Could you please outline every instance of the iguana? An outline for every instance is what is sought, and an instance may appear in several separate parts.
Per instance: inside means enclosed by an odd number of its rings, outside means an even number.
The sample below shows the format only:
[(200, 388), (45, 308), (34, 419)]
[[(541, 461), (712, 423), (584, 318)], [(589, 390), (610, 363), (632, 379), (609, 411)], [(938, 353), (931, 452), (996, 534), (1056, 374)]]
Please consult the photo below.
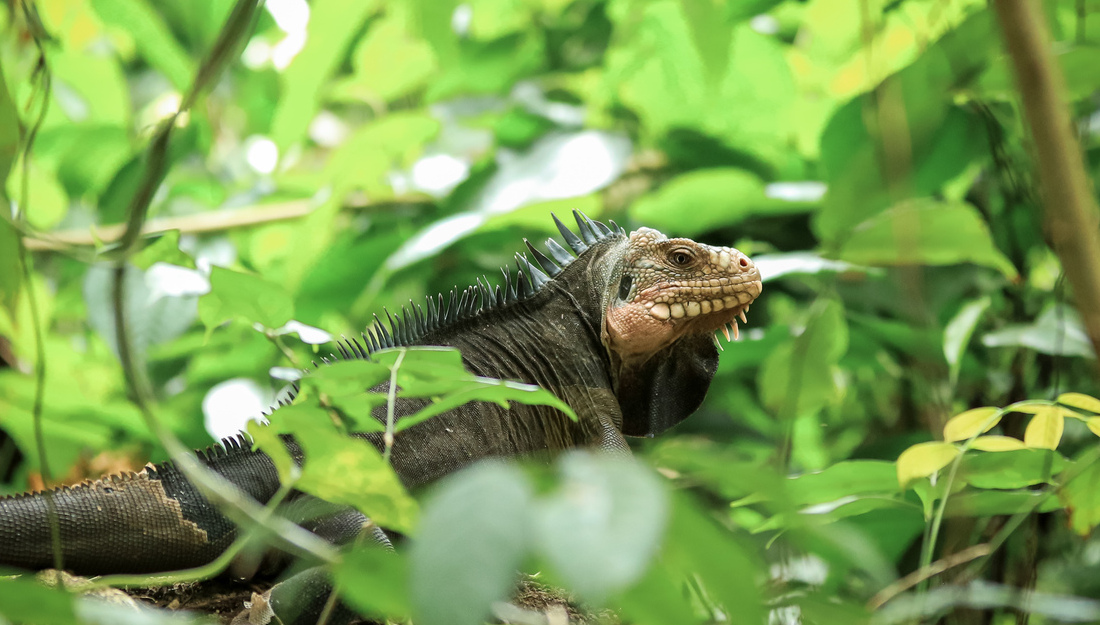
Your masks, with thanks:
[[(363, 332), (362, 341), (343, 341), (338, 347), (340, 359), (367, 359), (377, 350), (398, 346), (435, 345), (458, 347), (466, 367), (476, 375), (534, 383), (552, 391), (577, 413), (576, 422), (548, 406), (514, 405), (510, 410), (488, 402), (473, 402), (406, 429), (395, 438), (390, 461), (406, 487), (416, 488), (484, 457), (520, 455), (578, 447), (629, 453), (624, 436), (652, 436), (680, 422), (699, 407), (718, 365), (718, 329), (729, 339), (762, 289), (759, 272), (749, 258), (733, 248), (710, 246), (643, 227), (629, 234), (612, 221), (610, 227), (574, 211), (577, 233), (553, 216), (568, 249), (549, 238), (545, 254), (525, 240), (534, 263), (517, 254), (518, 272), (504, 272), (504, 284), (492, 291), (484, 282), (444, 298), (428, 298), (426, 310), (417, 307)], [(81, 575), (160, 572), (199, 566), (219, 556), (237, 537), (237, 528), (200, 494), (170, 461), (127, 475), (119, 475), (51, 491), (58, 515), (65, 568)], [(0, 498), (0, 565), (35, 570), (54, 566), (47, 499), (42, 492)], [(236, 438), (198, 453), (200, 460), (262, 504), (273, 497), (280, 485), (272, 460)], [(361, 532), (366, 518), (355, 510), (340, 510), (302, 525), (335, 543), (346, 543)], [(424, 400), (397, 400), (398, 417), (418, 411)], [(300, 462), (303, 454), (291, 438), (284, 440), (292, 456)], [(382, 437), (372, 433), (359, 434), (381, 448)], [(298, 621), (308, 622), (317, 601)]]

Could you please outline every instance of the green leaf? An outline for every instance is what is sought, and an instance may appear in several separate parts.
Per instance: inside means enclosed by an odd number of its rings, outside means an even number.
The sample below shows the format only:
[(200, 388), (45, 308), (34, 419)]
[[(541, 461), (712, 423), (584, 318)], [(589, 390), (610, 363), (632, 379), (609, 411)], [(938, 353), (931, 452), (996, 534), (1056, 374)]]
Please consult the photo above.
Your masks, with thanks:
[(963, 353), (971, 338), (979, 320), (992, 303), (989, 297), (984, 297), (972, 301), (965, 304), (946, 326), (944, 331), (943, 348), (944, 354), (949, 366), (949, 373), (952, 385), (956, 384), (961, 366)]
[(689, 623), (697, 621), (692, 609), (680, 587), (683, 582), (664, 566), (652, 566), (635, 586), (624, 593), (614, 602), (628, 622), (638, 625), (667, 625), (671, 623)]
[(355, 73), (352, 78), (343, 81), (333, 90), (336, 96), (352, 100), (388, 102), (424, 85), (436, 70), (436, 60), (433, 50), (427, 42), (410, 36), (406, 27), (406, 21), (399, 11), (387, 13), (386, 17), (372, 22), (366, 36), (360, 41), (353, 55)]
[(945, 511), (946, 517), (985, 517), (1033, 512), (1039, 513), (1050, 512), (1061, 509), (1061, 505), (1057, 498), (1041, 491), (990, 491), (967, 492), (954, 495), (948, 499)]
[(6, 182), (20, 149), (21, 125), (16, 107), (10, 96), (3, 70), (2, 59), (0, 59), (0, 202), (3, 206), (0, 210), (0, 307), (14, 316), (15, 302), (20, 289), (22, 272), (18, 252), (19, 248), (18, 239), (19, 235), (10, 222), (12, 215), (9, 206), (10, 196), (5, 195)]
[(379, 525), (408, 533), (416, 527), (418, 514), (417, 504), (408, 494), (392, 469), (373, 445), (364, 439), (351, 436), (334, 428), (327, 414), (319, 410), (283, 410), (275, 411), (271, 418), (271, 426), (281, 433), (292, 434), (302, 447), (305, 459), (296, 487), (330, 503), (349, 505), (361, 511)]
[(446, 478), (436, 486), (434, 494), (425, 504), (418, 535), (409, 549), (410, 590), (415, 622), (419, 625), (480, 625), (488, 615), (491, 602), (505, 599), (512, 590), (517, 568), (528, 549), (529, 535), (529, 511), (532, 501), (531, 485), (517, 467), (489, 460)]
[(836, 258), (852, 263), (870, 265), (949, 265), (970, 262), (999, 270), (1008, 278), (1015, 279), (1018, 275), (1013, 265), (995, 246), (988, 228), (979, 212), (971, 204), (923, 198), (904, 201), (858, 225), (841, 246)]
[(874, 494), (895, 493), (899, 490), (894, 463), (885, 461), (871, 460), (852, 460), (837, 463), (821, 471), (802, 475), (789, 479), (786, 483), (787, 491), (793, 503), (800, 506), (805, 506), (830, 502), (847, 497)]
[(407, 563), (402, 553), (387, 551), (373, 545), (355, 547), (343, 553), (341, 561), (333, 567), (333, 573), (336, 585), (340, 588), (341, 598), (362, 614), (386, 618), (393, 621), (406, 619), (410, 611), (407, 580), (408, 576)]
[(91, 0), (91, 4), (96, 12), (105, 23), (121, 28), (133, 37), (135, 44), (150, 65), (161, 71), (180, 92), (185, 92), (191, 81), (194, 67), (189, 57), (176, 40), (171, 31), (157, 12), (143, 0)]
[(1090, 431), (1091, 431), (1098, 436), (1100, 436), (1100, 416), (1096, 417), (1092, 417), (1087, 420), (1086, 424)]
[(30, 579), (20, 579), (0, 579), (0, 620), (6, 619), (13, 623), (32, 623), (36, 625), (77, 625), (78, 621), (74, 609), (74, 597), (61, 589), (47, 587)]
[(762, 579), (759, 562), (731, 531), (717, 525), (683, 493), (675, 493), (673, 497), (672, 515), (669, 529), (666, 533), (662, 562), (680, 575), (694, 578), (704, 587), (710, 598), (725, 607), (727, 614), (737, 614), (737, 620), (746, 623), (760, 623), (767, 619), (758, 582)]
[(64, 85), (64, 94), (55, 92), (58, 102), (77, 101), (66, 106), (61, 104), (69, 118), (74, 122), (126, 128), (131, 125), (131, 100), (126, 78), (116, 56), (105, 54), (92, 54), (87, 51), (62, 48), (50, 55), (50, 68), (55, 80)]
[(805, 212), (809, 207), (805, 204), (770, 199), (765, 195), (763, 182), (751, 172), (733, 168), (717, 168), (692, 171), (674, 178), (655, 192), (642, 197), (631, 206), (631, 214), (638, 222), (665, 232), (675, 232), (689, 237), (721, 227), (737, 225), (747, 218), (760, 214), (772, 215)]
[[(261, 451), (271, 459), (276, 468), (281, 483), (287, 484), (296, 481), (300, 474), (299, 470), (282, 440), (279, 436), (276, 428), (269, 427), (251, 419), (246, 426), (247, 431), (253, 442), (253, 448)], [(316, 423), (323, 423), (326, 416), (321, 409), (304, 406), (287, 406), (279, 409), (279, 411), (302, 411), (313, 410), (317, 412), (310, 419)]]
[(130, 257), (130, 262), (143, 270), (149, 269), (153, 264), (161, 262), (194, 269), (195, 265), (193, 259), (179, 248), (180, 232), (177, 230), (163, 232), (157, 239), (135, 254)]
[(811, 316), (801, 336), (771, 352), (759, 373), (763, 403), (776, 414), (791, 416), (811, 413), (820, 409), (835, 398), (838, 392), (833, 369), (848, 348), (848, 329), (841, 304), (833, 300), (820, 300), (811, 310)]
[(667, 496), (660, 482), (651, 470), (630, 458), (575, 452), (562, 457), (557, 465), (560, 481), (557, 490), (537, 503), (534, 512), (536, 538), (542, 557), (551, 564), (568, 586), (589, 602), (600, 604), (610, 594), (620, 592), (641, 579), (657, 550), (665, 530), (668, 514)]
[(1004, 347), (1008, 346), (1023, 347), (1046, 354), (1060, 356), (1079, 356), (1089, 358), (1095, 357), (1091, 343), (1082, 326), (1079, 314), (1070, 306), (1059, 304), (1048, 304), (1035, 322), (1030, 324), (1015, 324), (1004, 326), (999, 330), (982, 335), (982, 344), (988, 347)]
[(281, 74), (281, 95), (275, 109), (271, 127), (271, 137), (282, 152), (300, 140), (307, 130), (316, 113), (325, 82), (343, 61), (349, 46), (367, 18), (376, 11), (379, 4), (376, 0), (319, 0), (311, 3), (306, 45)]
[(293, 317), (293, 302), (288, 293), (279, 285), (250, 274), (243, 273), (215, 266), (210, 274), (211, 292), (201, 297), (199, 303), (199, 315), (208, 332), (228, 319), (243, 318), (250, 322), (258, 323), (267, 328), (279, 328)]
[(902, 452), (897, 461), (897, 479), (902, 488), (908, 488), (911, 483), (918, 479), (929, 476), (938, 471), (954, 460), (962, 452), (952, 443), (932, 441), (915, 445)]
[(965, 411), (951, 418), (944, 426), (944, 441), (951, 442), (967, 440), (974, 436), (988, 431), (999, 423), (1000, 417), (994, 418), (1000, 410), (995, 407), (982, 407)]
[(1058, 452), (1030, 449), (1019, 449), (996, 453), (966, 454), (960, 464), (960, 477), (973, 486), (988, 489), (1016, 489), (1050, 482), (1052, 477), (1058, 475), (1067, 465), (1066, 461)]
[(1064, 429), (1064, 422), (1065, 414), (1062, 408), (1055, 406), (1046, 406), (1034, 415), (1025, 430), (1024, 441), (1027, 447), (1033, 448), (1056, 449), (1062, 437)]
[(1095, 454), (1088, 466), (1078, 473), (1076, 477), (1064, 485), (1059, 489), (1058, 494), (1069, 515), (1070, 526), (1073, 531), (1082, 536), (1088, 536), (1100, 523), (1100, 470), (1100, 461), (1096, 461)]

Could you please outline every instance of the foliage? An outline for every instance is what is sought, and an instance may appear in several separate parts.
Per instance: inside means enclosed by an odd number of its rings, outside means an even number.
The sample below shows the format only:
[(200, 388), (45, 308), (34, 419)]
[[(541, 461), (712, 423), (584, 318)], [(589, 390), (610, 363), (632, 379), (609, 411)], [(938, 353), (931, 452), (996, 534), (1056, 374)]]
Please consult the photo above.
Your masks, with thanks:
[[(365, 612), (424, 623), (478, 623), (509, 593), (516, 570), (538, 572), (594, 607), (611, 606), (631, 623), (931, 621), (979, 608), (999, 623), (1027, 613), (1046, 622), (1100, 621), (1096, 527), (1100, 522), (1100, 393), (1092, 350), (1044, 232), (1012, 72), (993, 13), (979, 0), (751, 0), (470, 0), (268, 0), (261, 11), (249, 1), (70, 0), (6, 3), (0, 12), (0, 195), (12, 209), (0, 215), (0, 473), (6, 492), (166, 459), (165, 441), (147, 428), (146, 412), (183, 444), (199, 448), (245, 424), (219, 415), (258, 416), (310, 362), (333, 351), (330, 333), (354, 336), (382, 308), (470, 283), (508, 263), (522, 240), (555, 234), (549, 213), (579, 208), (592, 216), (738, 248), (754, 257), (767, 282), (741, 341), (727, 348), (705, 405), (669, 435), (636, 445), (640, 463), (568, 454), (550, 468), (489, 463), (449, 477), (427, 493), (405, 493), (376, 449), (341, 433), (379, 426), (365, 414), (390, 400), (361, 390), (395, 376), (409, 396), (431, 398), (424, 416), (468, 400), (556, 402), (544, 390), (472, 377), (450, 351), (399, 350), (377, 360), (318, 367), (302, 381), (303, 397), (251, 434), (295, 486), (353, 506), (412, 536), (411, 547), (389, 555), (357, 545), (330, 566), (347, 601)], [(1100, 146), (1095, 129), (1100, 29), (1095, 3), (1054, 0), (1043, 4), (1091, 175), (1100, 174)], [(119, 622), (98, 604), (20, 579), (0, 579), (0, 621)], [(300, 473), (278, 450), (276, 433), (295, 433), (309, 453)], [(130, 344), (115, 336), (120, 309)], [(118, 355), (133, 356), (128, 378)]]

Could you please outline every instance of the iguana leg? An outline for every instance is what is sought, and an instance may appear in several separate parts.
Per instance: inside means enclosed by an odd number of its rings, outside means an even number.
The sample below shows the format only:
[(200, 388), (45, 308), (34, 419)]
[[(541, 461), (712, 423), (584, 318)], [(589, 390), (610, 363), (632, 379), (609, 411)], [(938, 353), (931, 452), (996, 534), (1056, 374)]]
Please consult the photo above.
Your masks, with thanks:
[[(254, 594), (251, 603), (233, 619), (232, 625), (267, 625), (272, 622), (287, 625), (312, 625), (318, 621), (325, 608), (333, 589), (328, 573), (322, 566), (308, 568), (281, 581), (262, 594)], [(353, 509), (344, 509), (298, 524), (336, 545), (348, 545), (360, 538), (379, 544), (385, 549), (393, 551), (392, 543), (383, 530), (358, 511)], [(338, 600), (325, 622), (330, 625), (343, 625), (359, 618), (357, 614)]]

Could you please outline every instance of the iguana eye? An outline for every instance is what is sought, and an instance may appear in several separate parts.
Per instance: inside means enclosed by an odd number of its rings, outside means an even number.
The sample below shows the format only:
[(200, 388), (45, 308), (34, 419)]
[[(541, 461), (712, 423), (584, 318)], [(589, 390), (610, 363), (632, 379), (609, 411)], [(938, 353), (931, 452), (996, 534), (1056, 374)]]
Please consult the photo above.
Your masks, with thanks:
[(690, 251), (684, 248), (678, 248), (673, 250), (668, 254), (668, 258), (671, 264), (677, 267), (685, 267), (691, 264), (694, 260), (694, 254)]
[(618, 294), (618, 299), (622, 301), (626, 301), (630, 293), (633, 279), (631, 275), (627, 274), (624, 274), (621, 279)]

